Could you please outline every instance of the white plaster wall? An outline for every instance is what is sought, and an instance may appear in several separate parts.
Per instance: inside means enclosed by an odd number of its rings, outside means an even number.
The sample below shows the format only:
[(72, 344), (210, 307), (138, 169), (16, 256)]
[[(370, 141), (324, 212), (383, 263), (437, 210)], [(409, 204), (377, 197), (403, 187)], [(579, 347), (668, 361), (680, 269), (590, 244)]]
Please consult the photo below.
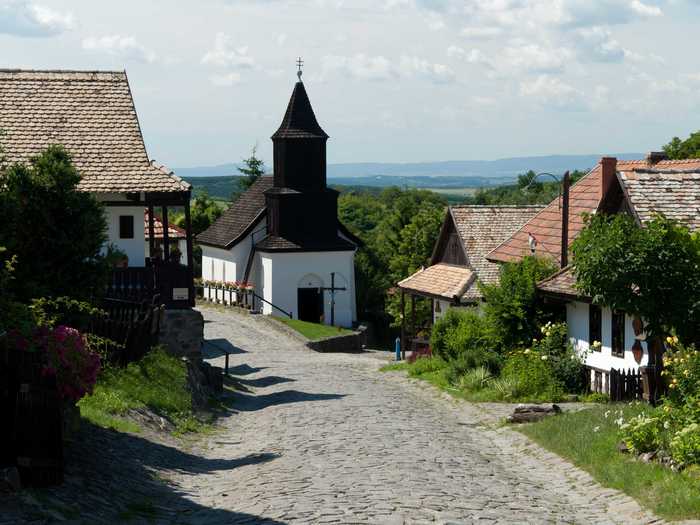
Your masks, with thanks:
[[(331, 272), (336, 272), (336, 286), (346, 286), (349, 290), (336, 292), (335, 297), (335, 325), (350, 327), (356, 320), (354, 271), (354, 251), (339, 252), (266, 253), (260, 253), (263, 297), (283, 310), (291, 312), (294, 318), (298, 318), (297, 303), (297, 291), (301, 278), (310, 273), (319, 277), (324, 287), (331, 286)], [(324, 292), (324, 317), (326, 324), (330, 324), (330, 292)], [(277, 315), (282, 315), (268, 305), (263, 305), (263, 313)]]
[[(443, 317), (451, 306), (451, 303), (448, 301), (433, 299), (433, 322), (435, 322)], [(440, 311), (437, 311), (436, 307), (439, 303)]]
[(571, 342), (579, 353), (587, 353), (586, 365), (603, 370), (618, 369), (636, 369), (640, 366), (645, 366), (648, 361), (647, 342), (642, 342), (643, 353), (641, 363), (637, 363), (633, 356), (632, 347), (635, 341), (635, 336), (631, 316), (625, 315), (625, 350), (624, 357), (617, 357), (612, 355), (612, 311), (606, 307), (602, 308), (602, 346), (600, 351), (589, 351), (589, 337), (588, 314), (589, 304), (576, 301), (567, 304), (567, 320), (568, 332)]
[[(108, 242), (113, 244), (125, 252), (129, 259), (129, 266), (137, 267), (141, 267), (145, 266), (145, 262), (144, 245), (145, 241), (144, 228), (144, 206), (106, 206), (105, 211), (107, 226)], [(134, 223), (134, 237), (131, 239), (119, 239), (119, 217), (123, 215), (129, 215), (133, 217)]]
[[(248, 235), (229, 250), (202, 245), (202, 278), (206, 280), (227, 281), (231, 282), (243, 280), (248, 259), (252, 246), (251, 235)], [(204, 297), (229, 302), (229, 294), (219, 290), (210, 290), (205, 286), (204, 291)], [(254, 229), (256, 240), (261, 238), (260, 230), (265, 231), (266, 220), (262, 220)], [(255, 265), (251, 270), (250, 280), (257, 289)]]

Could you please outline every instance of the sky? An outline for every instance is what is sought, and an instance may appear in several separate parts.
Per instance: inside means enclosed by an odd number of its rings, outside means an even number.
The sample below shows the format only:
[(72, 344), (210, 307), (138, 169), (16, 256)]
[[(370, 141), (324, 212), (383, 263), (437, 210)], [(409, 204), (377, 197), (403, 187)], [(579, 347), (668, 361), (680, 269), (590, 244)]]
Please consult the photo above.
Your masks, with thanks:
[(328, 145), (328, 162), (406, 162), (483, 159), (554, 154), (583, 154), (657, 150), (673, 136), (685, 136), (700, 128), (700, 0), (44, 0), (0, 0), (0, 68), (127, 70), (149, 155), (170, 167), (208, 166), (240, 161), (257, 145), (259, 155), (270, 165), (272, 154), (270, 136), (280, 123), (296, 78), (296, 58), (304, 57), (303, 79), (319, 121), (331, 138)]

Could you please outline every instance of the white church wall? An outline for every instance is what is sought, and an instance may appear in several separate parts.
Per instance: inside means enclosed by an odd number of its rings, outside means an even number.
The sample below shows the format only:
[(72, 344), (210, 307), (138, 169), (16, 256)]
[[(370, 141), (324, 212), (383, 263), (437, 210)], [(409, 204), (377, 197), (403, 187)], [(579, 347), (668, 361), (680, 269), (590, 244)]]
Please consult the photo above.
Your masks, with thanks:
[[(126, 253), (129, 259), (129, 266), (136, 267), (141, 267), (145, 266), (144, 244), (145, 242), (144, 227), (144, 206), (105, 206), (105, 215), (107, 223), (107, 228), (108, 242), (113, 244)], [(120, 238), (120, 216), (128, 216), (132, 217), (133, 223), (133, 238)]]
[[(336, 272), (336, 287), (346, 286), (349, 290), (336, 292), (335, 297), (335, 325), (350, 327), (356, 319), (354, 279), (354, 251), (340, 252), (265, 253), (260, 254), (263, 280), (262, 289), (264, 298), (284, 310), (292, 313), (294, 318), (298, 319), (298, 300), (297, 291), (302, 279), (307, 275), (316, 276), (324, 287), (331, 286), (331, 272)], [(324, 321), (330, 325), (331, 309), (331, 301), (330, 292), (324, 292)], [(275, 315), (283, 315), (268, 305), (263, 305), (263, 313)], [(316, 279), (312, 285), (316, 287)]]
[[(248, 258), (252, 247), (251, 234), (240, 241), (229, 250), (220, 248), (202, 245), (202, 279), (205, 280), (234, 282), (243, 281)], [(222, 300), (229, 301), (229, 294), (222, 291), (204, 287), (204, 298)], [(254, 231), (265, 231), (266, 223), (263, 219), (256, 227)], [(256, 286), (254, 269), (248, 279)], [(261, 238), (260, 233), (256, 233), (256, 238)]]

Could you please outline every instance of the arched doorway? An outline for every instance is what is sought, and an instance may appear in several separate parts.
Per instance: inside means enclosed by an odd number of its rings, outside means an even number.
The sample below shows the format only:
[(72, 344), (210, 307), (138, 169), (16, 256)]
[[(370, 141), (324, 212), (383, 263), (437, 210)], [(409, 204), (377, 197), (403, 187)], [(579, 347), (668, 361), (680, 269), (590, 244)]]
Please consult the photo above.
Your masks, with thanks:
[(323, 321), (323, 291), (322, 293), (323, 282), (321, 278), (314, 274), (307, 274), (298, 282), (297, 299), (297, 314), (299, 320), (319, 323)]

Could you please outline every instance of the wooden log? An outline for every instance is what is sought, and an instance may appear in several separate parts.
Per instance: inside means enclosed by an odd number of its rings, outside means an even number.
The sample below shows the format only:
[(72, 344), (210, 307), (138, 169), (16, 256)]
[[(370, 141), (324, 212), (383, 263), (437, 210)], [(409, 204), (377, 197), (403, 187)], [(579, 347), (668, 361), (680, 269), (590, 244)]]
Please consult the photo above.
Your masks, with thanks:
[(526, 423), (538, 421), (551, 415), (555, 415), (561, 413), (561, 408), (555, 404), (549, 404), (545, 405), (518, 405), (514, 410), (513, 414), (507, 417), (507, 422), (512, 423)]

